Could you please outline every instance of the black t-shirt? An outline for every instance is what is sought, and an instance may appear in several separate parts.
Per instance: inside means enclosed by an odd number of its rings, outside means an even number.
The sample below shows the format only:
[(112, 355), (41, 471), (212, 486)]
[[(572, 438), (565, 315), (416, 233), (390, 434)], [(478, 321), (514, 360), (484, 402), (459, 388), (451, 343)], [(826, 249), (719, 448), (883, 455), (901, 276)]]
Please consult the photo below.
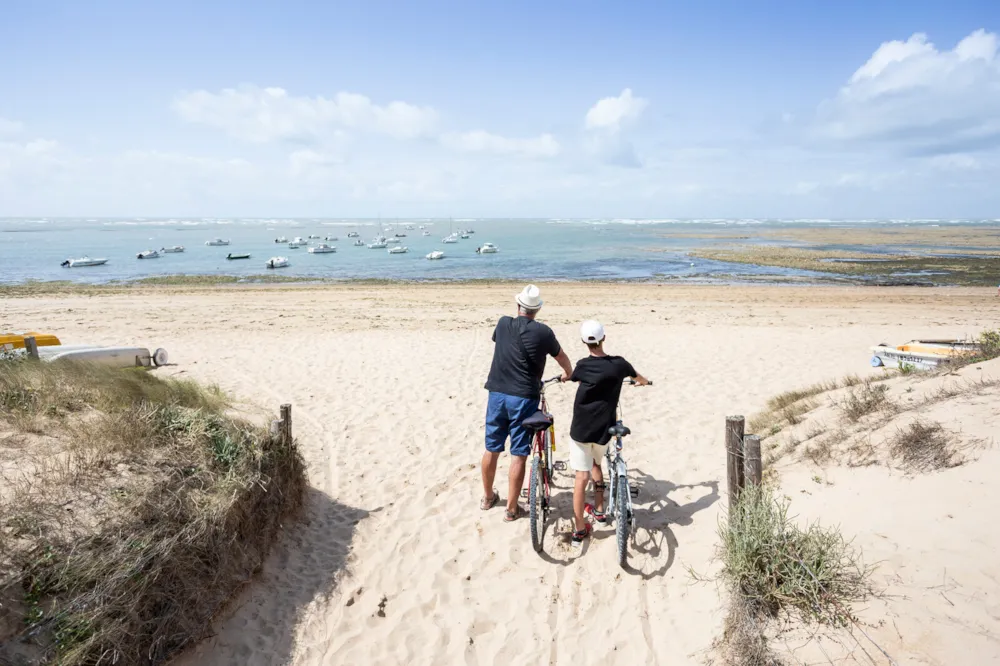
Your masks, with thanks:
[(608, 429), (614, 425), (616, 420), (616, 411), (624, 379), (636, 376), (636, 372), (631, 364), (622, 357), (609, 355), (601, 357), (590, 356), (581, 360), (576, 365), (570, 381), (580, 382), (575, 398), (573, 417), (570, 432), (572, 439), (580, 443), (590, 443), (605, 444), (610, 440)]
[(491, 391), (527, 398), (538, 398), (540, 394), (540, 382), (546, 363), (546, 355), (557, 356), (562, 349), (550, 327), (529, 318), (504, 316), (499, 321), (492, 336), (495, 346), (493, 360), (485, 387)]

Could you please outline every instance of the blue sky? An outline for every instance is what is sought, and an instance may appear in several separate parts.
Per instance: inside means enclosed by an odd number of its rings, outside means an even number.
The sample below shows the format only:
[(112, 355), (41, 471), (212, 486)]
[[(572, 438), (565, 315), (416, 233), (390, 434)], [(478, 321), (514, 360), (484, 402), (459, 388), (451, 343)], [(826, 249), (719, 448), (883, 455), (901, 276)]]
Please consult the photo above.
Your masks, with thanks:
[(699, 3), (477, 2), (210, 2), (97, 2), (4, 3), (0, 31), (0, 215), (270, 216), (877, 217), (1000, 217), (1000, 2), (703, 2)]

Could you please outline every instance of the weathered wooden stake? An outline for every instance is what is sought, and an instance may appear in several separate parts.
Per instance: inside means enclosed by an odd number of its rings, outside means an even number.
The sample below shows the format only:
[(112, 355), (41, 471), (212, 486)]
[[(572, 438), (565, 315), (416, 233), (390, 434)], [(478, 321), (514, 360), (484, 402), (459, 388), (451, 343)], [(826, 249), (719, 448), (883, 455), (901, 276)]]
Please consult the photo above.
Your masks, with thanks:
[(745, 420), (742, 415), (726, 416), (726, 435), (725, 440), (727, 455), (727, 475), (730, 516), (734, 510), (737, 500), (744, 483), (744, 470), (742, 445), (745, 427)]
[(745, 435), (743, 440), (744, 450), (744, 461), (745, 483), (751, 485), (760, 486), (762, 482), (762, 466), (760, 437), (757, 435)]
[(281, 427), (281, 438), (283, 446), (290, 447), (293, 441), (292, 434), (292, 425), (291, 404), (282, 404), (280, 410), (282, 424)]
[(26, 352), (29, 357), (35, 360), (39, 360), (39, 353), (36, 339), (32, 336), (24, 337), (24, 343)]

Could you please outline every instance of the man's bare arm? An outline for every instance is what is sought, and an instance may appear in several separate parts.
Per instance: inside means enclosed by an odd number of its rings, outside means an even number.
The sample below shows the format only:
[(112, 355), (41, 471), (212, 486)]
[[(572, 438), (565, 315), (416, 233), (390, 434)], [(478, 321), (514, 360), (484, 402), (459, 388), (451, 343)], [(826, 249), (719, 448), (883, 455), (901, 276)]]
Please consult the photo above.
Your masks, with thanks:
[(559, 353), (555, 358), (556, 362), (560, 365), (564, 372), (563, 376), (559, 379), (563, 382), (569, 381), (573, 371), (573, 367), (571, 362), (565, 351), (561, 349)]

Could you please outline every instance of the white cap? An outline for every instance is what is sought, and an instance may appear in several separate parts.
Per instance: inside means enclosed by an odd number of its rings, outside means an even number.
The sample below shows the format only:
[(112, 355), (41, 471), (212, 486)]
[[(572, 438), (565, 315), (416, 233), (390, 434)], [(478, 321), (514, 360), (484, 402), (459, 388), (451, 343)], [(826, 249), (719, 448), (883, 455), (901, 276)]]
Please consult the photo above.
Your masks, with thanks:
[(518, 304), (529, 310), (536, 310), (542, 307), (543, 302), (540, 296), (540, 290), (536, 285), (529, 284), (517, 295), (515, 299)]
[(595, 344), (604, 340), (605, 334), (603, 327), (598, 321), (592, 320), (586, 320), (581, 326), (580, 332), (582, 341), (589, 344)]

